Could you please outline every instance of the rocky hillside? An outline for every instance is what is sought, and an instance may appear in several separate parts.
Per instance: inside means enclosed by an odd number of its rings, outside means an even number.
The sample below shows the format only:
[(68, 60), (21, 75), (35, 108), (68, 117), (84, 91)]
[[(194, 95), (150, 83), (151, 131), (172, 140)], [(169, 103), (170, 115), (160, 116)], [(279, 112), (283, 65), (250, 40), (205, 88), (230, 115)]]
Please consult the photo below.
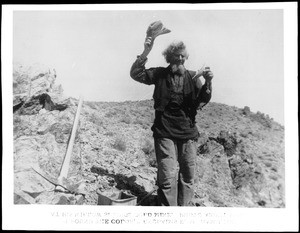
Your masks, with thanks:
[[(156, 191), (147, 196), (155, 187), (156, 177), (156, 165), (151, 128), (154, 119), (153, 100), (116, 102), (92, 102), (84, 101), (80, 115), (80, 120), (73, 148), (68, 177), (62, 186), (56, 185), (67, 147), (79, 100), (65, 97), (61, 86), (55, 84), (56, 74), (55, 70), (39, 66), (25, 67), (15, 63), (13, 76), (14, 98), (14, 117), (13, 121), (14, 139), (14, 204), (49, 204), (98, 205), (98, 192), (106, 195), (121, 190), (125, 193), (137, 196), (137, 201), (142, 205), (156, 205)], [(211, 102), (197, 115), (197, 125), (201, 133), (198, 143), (196, 189), (192, 205), (204, 207), (285, 207), (284, 164), (284, 127), (274, 121), (268, 116), (260, 112), (252, 113), (249, 107), (239, 108)]]

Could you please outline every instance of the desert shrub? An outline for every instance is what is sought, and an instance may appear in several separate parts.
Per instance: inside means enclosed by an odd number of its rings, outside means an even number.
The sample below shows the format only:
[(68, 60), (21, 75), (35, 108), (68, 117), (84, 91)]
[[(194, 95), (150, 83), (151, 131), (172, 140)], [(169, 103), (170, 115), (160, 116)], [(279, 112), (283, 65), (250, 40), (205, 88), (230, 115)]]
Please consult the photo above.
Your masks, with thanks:
[(86, 105), (93, 109), (97, 109), (97, 107), (95, 103), (93, 102), (88, 101), (84, 103), (86, 104), (84, 105)]
[(116, 149), (124, 152), (125, 150), (126, 152), (126, 142), (123, 137), (119, 136), (118, 136), (115, 140), (112, 146)]
[(253, 121), (255, 121), (259, 123), (268, 128), (271, 128), (272, 126), (272, 124), (273, 118), (270, 118), (268, 114), (261, 113), (259, 110), (256, 114), (252, 113), (251, 112), (249, 107), (247, 106), (246, 106), (241, 110), (242, 114), (243, 115), (248, 117)]
[(264, 156), (262, 155), (258, 155), (257, 157), (262, 160), (264, 159)]
[(136, 109), (131, 109), (130, 111), (132, 116), (139, 116), (140, 115), (140, 111)]
[(144, 129), (148, 129), (149, 125), (151, 124), (150, 120), (146, 120), (146, 119), (142, 117), (141, 119), (141, 117), (137, 117), (134, 121), (133, 123), (137, 125), (139, 125)]
[(248, 132), (240, 132), (240, 136), (246, 138), (248, 137)]
[(151, 141), (153, 140), (147, 139), (143, 142), (142, 147), (143, 148), (141, 148), (144, 153), (148, 155), (150, 155), (150, 153), (154, 151), (154, 143)]
[(251, 119), (260, 123), (264, 126), (268, 128), (272, 128), (272, 119), (268, 116), (270, 115), (265, 115), (265, 114), (260, 112), (259, 110), (256, 114), (252, 114), (250, 117)]
[(207, 124), (202, 127), (206, 129), (210, 128), (210, 124), (207, 123)]
[(145, 120), (140, 118), (141, 117), (137, 117), (134, 122), (134, 124), (138, 124), (142, 126), (147, 123), (146, 122)]
[(152, 139), (146, 138), (143, 142), (141, 146), (141, 150), (145, 153), (147, 162), (148, 162), (149, 166), (153, 167), (157, 167), (156, 154), (155, 155), (154, 143)]
[(107, 132), (103, 135), (108, 136), (113, 136), (114, 134), (114, 133), (110, 131), (111, 132)]
[(108, 117), (109, 118), (117, 115), (117, 111), (114, 109), (112, 109), (108, 111), (105, 115), (105, 117)]
[(132, 120), (130, 116), (128, 115), (124, 115), (121, 119), (120, 121), (126, 123), (126, 124), (130, 124)]
[(271, 170), (275, 172), (277, 172), (278, 171), (276, 167), (272, 167)]
[[(209, 201), (210, 201), (215, 205), (213, 206), (220, 207), (224, 207), (225, 204), (224, 203), (222, 199), (222, 197), (220, 197), (217, 193), (213, 192), (212, 191), (209, 195)], [(216, 185), (215, 183), (211, 186), (216, 187), (217, 187), (217, 183)]]
[(263, 163), (266, 165), (264, 166), (268, 167), (272, 167), (272, 163), (267, 161)]
[(269, 178), (275, 181), (279, 180), (278, 179), (278, 177), (274, 175), (270, 175)]
[(89, 121), (92, 122), (92, 123), (97, 125), (98, 126), (104, 125), (103, 124), (103, 120), (98, 116), (94, 113), (89, 117)]

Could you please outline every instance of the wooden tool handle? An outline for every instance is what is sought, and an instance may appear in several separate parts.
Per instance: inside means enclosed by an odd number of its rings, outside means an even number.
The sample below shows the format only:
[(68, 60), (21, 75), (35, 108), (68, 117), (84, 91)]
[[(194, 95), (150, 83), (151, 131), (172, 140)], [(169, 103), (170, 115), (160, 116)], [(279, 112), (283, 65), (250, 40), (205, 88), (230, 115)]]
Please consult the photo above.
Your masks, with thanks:
[(70, 137), (69, 142), (67, 149), (62, 166), (60, 172), (60, 174), (58, 178), (58, 182), (59, 184), (63, 184), (63, 179), (67, 177), (70, 163), (71, 156), (75, 139), (77, 128), (79, 120), (80, 113), (83, 101), (83, 97), (81, 95), (79, 102), (77, 109), (77, 110), (74, 121), (73, 126)]

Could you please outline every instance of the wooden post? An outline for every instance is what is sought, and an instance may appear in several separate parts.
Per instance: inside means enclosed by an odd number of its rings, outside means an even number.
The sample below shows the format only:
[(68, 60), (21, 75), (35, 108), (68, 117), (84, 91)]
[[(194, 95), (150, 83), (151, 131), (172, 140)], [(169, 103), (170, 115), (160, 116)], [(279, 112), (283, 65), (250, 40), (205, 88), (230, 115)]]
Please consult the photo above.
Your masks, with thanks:
[(83, 101), (83, 97), (81, 95), (80, 97), (79, 103), (77, 109), (77, 110), (74, 121), (73, 126), (70, 137), (69, 142), (67, 149), (62, 166), (60, 172), (60, 174), (57, 180), (58, 180), (58, 183), (61, 184), (63, 183), (63, 179), (67, 177), (68, 173), (71, 156), (72, 154), (73, 146), (76, 134), (78, 124), (79, 120), (80, 113)]

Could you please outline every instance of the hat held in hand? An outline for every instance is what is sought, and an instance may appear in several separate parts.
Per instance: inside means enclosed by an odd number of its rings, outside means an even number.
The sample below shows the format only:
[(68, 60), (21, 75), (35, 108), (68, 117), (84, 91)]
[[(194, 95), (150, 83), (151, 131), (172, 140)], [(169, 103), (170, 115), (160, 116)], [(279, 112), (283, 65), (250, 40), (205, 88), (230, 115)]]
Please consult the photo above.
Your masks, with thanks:
[(155, 39), (157, 36), (169, 33), (170, 32), (172, 31), (164, 27), (161, 21), (156, 21), (152, 23), (151, 23), (148, 28), (146, 33), (147, 37), (152, 37), (152, 39)]

